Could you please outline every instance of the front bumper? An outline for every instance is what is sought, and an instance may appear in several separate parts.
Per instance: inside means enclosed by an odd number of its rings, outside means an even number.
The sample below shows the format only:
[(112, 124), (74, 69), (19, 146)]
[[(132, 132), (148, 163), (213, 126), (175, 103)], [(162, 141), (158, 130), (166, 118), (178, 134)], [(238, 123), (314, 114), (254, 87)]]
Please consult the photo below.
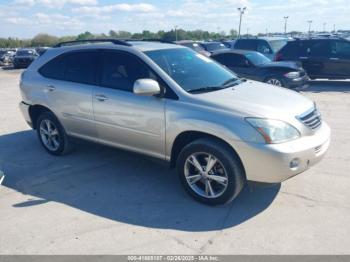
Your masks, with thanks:
[(330, 144), (331, 131), (328, 125), (324, 121), (322, 125), (312, 136), (306, 136), (296, 140), (280, 144), (261, 144), (240, 142), (238, 146), (237, 151), (241, 159), (246, 172), (247, 179), (251, 181), (270, 183), (278, 183), (282, 182), (307, 170), (322, 160), (328, 149)]
[(308, 87), (310, 85), (308, 84), (310, 79), (309, 78), (306, 74), (305, 76), (299, 78), (293, 79), (292, 79), (285, 77), (285, 84), (287, 88), (296, 89), (304, 89)]
[(30, 105), (25, 103), (26, 102), (22, 102), (19, 104), (20, 110), (25, 120), (30, 127), (33, 128), (33, 126), (31, 118), (29, 113), (29, 109)]

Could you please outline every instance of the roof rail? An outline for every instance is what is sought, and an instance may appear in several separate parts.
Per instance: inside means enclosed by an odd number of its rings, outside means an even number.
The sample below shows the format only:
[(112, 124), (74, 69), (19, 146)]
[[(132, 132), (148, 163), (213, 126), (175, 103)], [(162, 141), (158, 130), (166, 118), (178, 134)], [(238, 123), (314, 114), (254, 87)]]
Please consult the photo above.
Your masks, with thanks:
[(124, 39), (124, 41), (131, 42), (139, 41), (152, 42), (158, 42), (162, 43), (175, 44), (173, 41), (171, 41), (159, 39), (151, 38), (153, 39)]
[(69, 46), (82, 43), (99, 43), (108, 42), (117, 45), (130, 46), (132, 45), (122, 40), (114, 39), (87, 39), (85, 40), (79, 40), (63, 42), (59, 43), (54, 46), (54, 48), (58, 48), (64, 46)]

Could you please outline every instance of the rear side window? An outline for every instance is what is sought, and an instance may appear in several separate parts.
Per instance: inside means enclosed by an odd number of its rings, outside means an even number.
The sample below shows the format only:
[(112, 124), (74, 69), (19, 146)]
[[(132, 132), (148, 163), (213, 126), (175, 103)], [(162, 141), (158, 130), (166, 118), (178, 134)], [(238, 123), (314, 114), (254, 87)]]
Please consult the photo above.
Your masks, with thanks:
[(350, 59), (350, 42), (342, 41), (332, 41), (331, 45), (332, 55), (336, 57), (346, 59)]
[(312, 41), (312, 43), (308, 49), (307, 50), (307, 54), (308, 52), (310, 56), (315, 57), (326, 57), (330, 56), (331, 52), (331, 48), (330, 43), (329, 41)]
[(237, 40), (236, 45), (235, 43), (235, 48), (238, 49), (249, 50), (256, 51), (257, 47), (257, 41), (251, 40)]
[(96, 76), (97, 54), (95, 51), (85, 51), (83, 52), (76, 52), (64, 54), (52, 60), (43, 66), (39, 71), (43, 76), (48, 78), (78, 83), (96, 85)]
[(74, 82), (88, 84), (96, 84), (96, 76), (95, 72), (96, 68), (96, 52), (78, 52), (76, 53), (69, 54), (63, 58), (63, 62), (65, 65), (65, 69), (64, 80)]
[(283, 55), (284, 58), (295, 59), (297, 59), (302, 56), (308, 56), (310, 48), (309, 50), (310, 45), (309, 41), (297, 41), (299, 40), (295, 41), (288, 42), (286, 46), (282, 48), (280, 52), (279, 53)]

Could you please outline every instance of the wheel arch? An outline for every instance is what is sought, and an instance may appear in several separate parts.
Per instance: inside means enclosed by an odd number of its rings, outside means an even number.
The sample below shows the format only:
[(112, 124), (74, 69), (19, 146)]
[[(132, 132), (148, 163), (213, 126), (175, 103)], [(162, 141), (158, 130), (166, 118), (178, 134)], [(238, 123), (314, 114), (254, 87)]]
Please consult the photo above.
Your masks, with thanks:
[(176, 164), (176, 162), (181, 151), (185, 146), (199, 139), (204, 138), (208, 138), (214, 140), (228, 148), (230, 152), (231, 152), (236, 156), (240, 163), (245, 176), (245, 169), (242, 161), (239, 155), (235, 149), (227, 142), (221, 138), (220, 138), (216, 136), (205, 132), (197, 131), (185, 131), (181, 133), (176, 137), (172, 146), (170, 160), (170, 168), (174, 168)]
[(50, 112), (54, 115), (55, 115), (54, 112), (47, 107), (39, 104), (34, 104), (36, 105), (31, 105), (29, 108), (29, 114), (33, 127), (33, 129), (37, 129), (36, 128), (37, 121), (40, 115), (44, 112)]

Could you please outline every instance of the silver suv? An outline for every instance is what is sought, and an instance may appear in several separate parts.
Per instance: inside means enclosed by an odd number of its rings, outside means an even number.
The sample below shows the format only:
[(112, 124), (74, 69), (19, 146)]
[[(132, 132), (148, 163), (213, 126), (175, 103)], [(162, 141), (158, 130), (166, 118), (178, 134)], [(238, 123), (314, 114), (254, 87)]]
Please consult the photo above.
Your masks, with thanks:
[(322, 159), (330, 144), (330, 128), (322, 120), (313, 102), (295, 92), (257, 82), (240, 79), (232, 72), (210, 59), (182, 46), (157, 42), (105, 40), (62, 43), (51, 49), (35, 61), (22, 75), (20, 85), (23, 101), (20, 106), (26, 121), (36, 130), (41, 144), (50, 154), (61, 155), (69, 151), (71, 136), (141, 153), (168, 161), (171, 167), (177, 167), (181, 183), (189, 194), (197, 200), (212, 205), (227, 203), (238, 195), (248, 180), (271, 183), (278, 183), (303, 172)]

